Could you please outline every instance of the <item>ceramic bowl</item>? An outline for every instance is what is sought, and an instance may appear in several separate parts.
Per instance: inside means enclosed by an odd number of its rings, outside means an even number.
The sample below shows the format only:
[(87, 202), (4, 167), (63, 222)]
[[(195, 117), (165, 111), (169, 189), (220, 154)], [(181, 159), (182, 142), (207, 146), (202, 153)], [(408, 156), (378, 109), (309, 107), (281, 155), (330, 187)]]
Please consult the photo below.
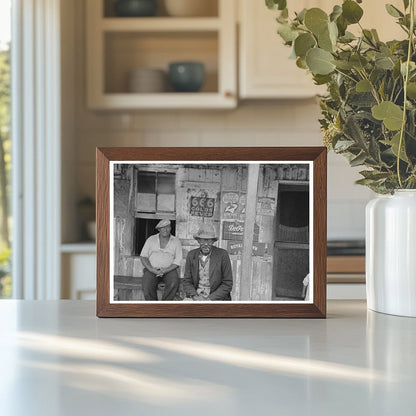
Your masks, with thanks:
[(169, 79), (173, 89), (178, 92), (196, 92), (200, 90), (204, 82), (205, 76), (205, 71), (204, 64), (200, 62), (182, 61), (184, 62), (174, 62), (169, 64)]
[(137, 68), (130, 71), (128, 78), (128, 91), (132, 93), (159, 93), (167, 91), (167, 75), (165, 71), (160, 69), (146, 68)]
[(123, 17), (145, 17), (152, 16), (156, 15), (157, 9), (157, 4), (156, 0), (118, 0), (114, 5), (114, 9), (116, 16)]

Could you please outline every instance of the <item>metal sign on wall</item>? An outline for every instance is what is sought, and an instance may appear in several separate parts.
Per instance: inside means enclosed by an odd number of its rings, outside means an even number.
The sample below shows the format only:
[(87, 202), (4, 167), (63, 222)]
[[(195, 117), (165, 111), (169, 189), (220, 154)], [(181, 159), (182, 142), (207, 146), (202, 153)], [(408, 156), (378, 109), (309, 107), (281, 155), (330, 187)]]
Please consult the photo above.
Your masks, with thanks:
[(222, 235), (223, 240), (241, 241), (243, 240), (244, 230), (244, 222), (240, 221), (224, 221), (223, 224), (223, 237)]
[(209, 217), (213, 217), (214, 213), (215, 205), (215, 198), (197, 197), (191, 197), (190, 212), (190, 216)]
[(238, 219), (243, 220), (245, 215), (246, 195), (245, 193), (226, 191), (228, 192), (223, 192), (222, 196), (223, 210), (223, 215), (222, 213), (224, 219)]

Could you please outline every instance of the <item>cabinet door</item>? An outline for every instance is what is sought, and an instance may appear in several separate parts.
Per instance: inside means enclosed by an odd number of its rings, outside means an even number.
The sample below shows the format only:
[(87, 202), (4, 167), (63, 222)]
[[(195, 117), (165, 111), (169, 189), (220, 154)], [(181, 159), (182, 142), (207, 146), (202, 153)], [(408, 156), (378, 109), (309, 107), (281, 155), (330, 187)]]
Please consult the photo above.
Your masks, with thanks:
[(61, 258), (62, 264), (62, 299), (83, 300), (95, 300), (96, 284), (96, 255), (92, 253), (64, 253)]
[[(303, 98), (325, 93), (325, 88), (314, 85), (310, 74), (296, 66), (295, 61), (289, 58), (292, 50), (284, 44), (277, 32), (277, 24), (275, 18), (278, 13), (267, 9), (264, 1), (258, 0), (238, 0), (240, 24), (239, 73), (240, 98)], [(376, 28), (382, 41), (386, 41), (395, 38), (403, 38), (403, 33), (392, 17), (386, 12), (384, 3), (377, 0), (367, 0), (360, 5), (365, 10), (361, 23), (365, 28)], [(289, 4), (289, 12), (299, 11), (304, 8), (319, 7), (329, 13), (335, 4), (342, 4), (342, 0), (298, 0)], [(393, 0), (389, 2), (395, 5), (400, 9), (404, 8), (401, 0)], [(348, 30), (358, 34), (360, 30), (359, 25), (351, 25)]]
[[(323, 90), (314, 85), (310, 74), (296, 66), (295, 60), (289, 58), (292, 50), (284, 44), (277, 32), (276, 11), (272, 11), (267, 8), (264, 1), (254, 0), (239, 0), (240, 26), (240, 37), (239, 60), (240, 75), (239, 86), (241, 98), (302, 98), (314, 96)], [(329, 0), (298, 0), (294, 6), (296, 11), (312, 7), (320, 7), (329, 11), (331, 7), (324, 7)]]

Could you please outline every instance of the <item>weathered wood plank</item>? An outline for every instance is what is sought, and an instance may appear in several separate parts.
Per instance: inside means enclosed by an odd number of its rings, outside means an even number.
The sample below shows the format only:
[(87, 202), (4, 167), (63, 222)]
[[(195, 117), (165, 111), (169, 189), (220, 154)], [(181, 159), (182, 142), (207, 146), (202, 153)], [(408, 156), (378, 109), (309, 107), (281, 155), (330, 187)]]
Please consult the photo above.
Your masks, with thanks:
[(244, 226), (243, 248), (242, 259), (242, 274), (240, 287), (241, 292), (240, 293), (241, 300), (250, 300), (252, 269), (252, 253), (255, 219), (256, 219), (257, 191), (259, 175), (259, 164), (250, 164), (248, 170), (248, 174), (247, 195), (252, 196), (247, 198), (246, 205), (246, 212)]

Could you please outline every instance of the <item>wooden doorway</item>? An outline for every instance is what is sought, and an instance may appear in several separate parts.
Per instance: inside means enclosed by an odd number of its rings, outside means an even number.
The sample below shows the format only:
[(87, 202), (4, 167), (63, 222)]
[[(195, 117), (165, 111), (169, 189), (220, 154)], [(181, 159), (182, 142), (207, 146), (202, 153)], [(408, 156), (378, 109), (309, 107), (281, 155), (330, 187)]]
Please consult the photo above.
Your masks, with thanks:
[(295, 299), (303, 300), (304, 292), (304, 286), (303, 282), (309, 271), (309, 183), (303, 183), (286, 181), (279, 184), (274, 248), (273, 297), (276, 300)]

